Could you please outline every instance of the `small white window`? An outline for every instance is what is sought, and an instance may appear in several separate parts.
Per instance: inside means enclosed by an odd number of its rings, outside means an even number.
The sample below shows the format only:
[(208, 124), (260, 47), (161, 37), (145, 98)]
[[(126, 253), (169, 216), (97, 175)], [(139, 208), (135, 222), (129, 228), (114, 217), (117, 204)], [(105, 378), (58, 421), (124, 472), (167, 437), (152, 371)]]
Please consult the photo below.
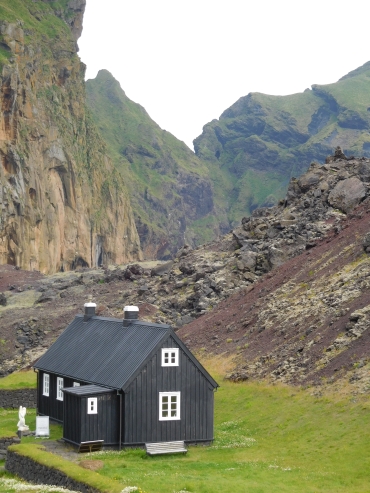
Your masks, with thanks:
[(44, 373), (43, 376), (43, 395), (45, 396), (49, 396), (50, 382), (50, 378), (49, 374)]
[(78, 382), (73, 382), (73, 387), (79, 387), (80, 385), (80, 383)]
[(63, 401), (63, 392), (62, 390), (64, 386), (64, 383), (63, 378), (59, 377), (57, 377), (57, 400)]
[(162, 366), (179, 366), (179, 349), (177, 348), (163, 348), (162, 351)]
[(159, 392), (159, 420), (180, 420), (180, 392)]
[(90, 414), (97, 414), (97, 399), (96, 397), (94, 398), (88, 398), (87, 401), (87, 413)]

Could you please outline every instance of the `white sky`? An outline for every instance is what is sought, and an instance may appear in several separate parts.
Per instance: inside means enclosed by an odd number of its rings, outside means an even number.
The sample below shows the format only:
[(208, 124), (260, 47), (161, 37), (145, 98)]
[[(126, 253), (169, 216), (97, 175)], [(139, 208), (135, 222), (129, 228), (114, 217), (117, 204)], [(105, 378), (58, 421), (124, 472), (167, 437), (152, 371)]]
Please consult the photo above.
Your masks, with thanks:
[(87, 66), (86, 78), (94, 78), (100, 69), (108, 69), (119, 82), (129, 98), (142, 105), (157, 123), (183, 141), (193, 150), (192, 140), (202, 132), (202, 127), (220, 114), (238, 99), (250, 92), (283, 95), (300, 92), (314, 84), (325, 84), (337, 81), (340, 77), (370, 60), (369, 0), (340, 1), (336, 0), (106, 0), (87, 0), (83, 32), (79, 41), (80, 57)]

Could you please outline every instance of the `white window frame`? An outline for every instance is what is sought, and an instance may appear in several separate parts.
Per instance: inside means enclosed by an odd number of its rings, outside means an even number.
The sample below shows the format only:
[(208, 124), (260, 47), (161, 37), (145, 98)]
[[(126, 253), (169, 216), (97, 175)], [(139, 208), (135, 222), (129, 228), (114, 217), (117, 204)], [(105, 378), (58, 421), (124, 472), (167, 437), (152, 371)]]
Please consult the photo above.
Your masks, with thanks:
[[(159, 420), (161, 421), (176, 420), (180, 420), (181, 392), (159, 392)], [(171, 408), (171, 403), (173, 404), (172, 398), (175, 398), (176, 406), (175, 408), (176, 414), (175, 416), (167, 416), (164, 414), (171, 414), (172, 409)], [(165, 401), (167, 397), (167, 402)]]
[(79, 387), (80, 385), (80, 383), (79, 382), (75, 382), (74, 380), (73, 385), (73, 387)]
[(98, 413), (97, 406), (97, 397), (92, 397), (94, 398), (88, 398), (87, 401), (87, 414), (96, 414)]
[(64, 386), (64, 379), (61, 377), (57, 377), (57, 395), (56, 399), (60, 401), (63, 401), (64, 395), (62, 390)]
[(161, 363), (163, 367), (175, 366), (179, 366), (179, 348), (162, 348), (161, 359)]
[(43, 375), (43, 395), (45, 396), (49, 396), (50, 390), (50, 375), (45, 373)]

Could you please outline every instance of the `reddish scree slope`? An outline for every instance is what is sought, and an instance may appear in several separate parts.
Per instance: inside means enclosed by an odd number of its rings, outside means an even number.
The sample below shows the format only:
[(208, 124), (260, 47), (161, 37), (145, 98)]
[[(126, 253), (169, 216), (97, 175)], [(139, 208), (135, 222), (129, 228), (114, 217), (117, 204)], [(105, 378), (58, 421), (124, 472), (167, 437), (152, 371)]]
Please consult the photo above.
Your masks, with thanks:
[[(340, 233), (332, 232), (313, 248), (285, 263), (263, 277), (259, 281), (222, 302), (213, 311), (202, 316), (190, 324), (180, 329), (178, 333), (193, 350), (206, 349), (208, 353), (234, 355), (234, 370), (230, 377), (236, 380), (265, 377), (293, 384), (308, 384), (334, 381), (359, 367), (367, 366), (370, 350), (370, 331), (365, 329), (370, 326), (366, 309), (370, 302), (370, 263), (362, 244), (363, 237), (370, 230), (370, 203), (368, 199), (343, 221)], [(350, 330), (360, 326), (362, 322), (362, 328), (355, 336)], [(359, 309), (365, 310), (356, 321)]]

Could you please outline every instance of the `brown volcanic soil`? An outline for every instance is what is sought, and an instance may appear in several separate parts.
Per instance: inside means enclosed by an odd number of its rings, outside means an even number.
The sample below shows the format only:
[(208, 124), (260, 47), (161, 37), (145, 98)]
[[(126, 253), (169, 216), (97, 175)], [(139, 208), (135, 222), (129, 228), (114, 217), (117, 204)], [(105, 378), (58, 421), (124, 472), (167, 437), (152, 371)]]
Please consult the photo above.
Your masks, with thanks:
[(0, 265), (0, 292), (7, 291), (10, 289), (14, 289), (15, 291), (27, 289), (28, 286), (33, 286), (35, 282), (46, 277), (38, 271), (25, 271), (20, 269), (16, 269), (12, 266), (8, 265)]
[[(347, 337), (351, 313), (370, 305), (370, 261), (363, 248), (362, 242), (364, 235), (370, 231), (370, 205), (367, 200), (343, 221), (341, 230), (337, 234), (333, 231), (313, 248), (287, 262), (261, 278), (254, 284), (223, 301), (211, 312), (202, 316), (190, 324), (181, 328), (178, 333), (193, 350), (202, 353), (202, 348), (213, 354), (234, 355), (234, 371), (231, 377), (235, 379), (260, 378), (266, 377), (295, 384), (316, 384), (327, 381), (333, 381), (351, 371), (352, 381), (359, 380), (357, 368), (366, 367), (367, 371), (360, 378), (364, 379), (366, 392), (370, 390), (370, 381), (367, 363), (370, 355), (370, 331), (366, 330), (358, 337)], [(339, 338), (344, 340), (347, 346), (326, 350)], [(320, 289), (327, 297), (329, 302), (323, 303), (319, 296)], [(346, 291), (353, 288), (353, 296), (346, 300)], [(303, 307), (311, 299), (312, 307)], [(286, 367), (278, 375), (273, 371)], [(370, 326), (369, 320), (365, 319), (365, 328)], [(273, 302), (276, 307), (268, 311)]]

